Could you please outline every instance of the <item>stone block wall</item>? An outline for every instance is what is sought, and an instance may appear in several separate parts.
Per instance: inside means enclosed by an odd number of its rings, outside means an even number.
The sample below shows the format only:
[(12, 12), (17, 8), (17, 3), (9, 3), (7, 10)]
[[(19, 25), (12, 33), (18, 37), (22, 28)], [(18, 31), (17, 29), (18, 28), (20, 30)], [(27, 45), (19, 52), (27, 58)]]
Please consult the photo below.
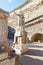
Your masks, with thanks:
[(8, 24), (6, 19), (2, 18), (0, 18), (0, 41), (4, 41), (7, 40), (8, 30)]
[(7, 12), (2, 9), (0, 9), (0, 41), (6, 41), (7, 40), (8, 32), (8, 15), (9, 17), (8, 13), (9, 12)]
[[(39, 33), (43, 34), (43, 17), (41, 21), (39, 18), (38, 22), (40, 23), (36, 23), (35, 23), (35, 21), (34, 22), (35, 24), (33, 26), (32, 24), (34, 23), (32, 23), (30, 23), (28, 27), (27, 26), (26, 30), (28, 33), (28, 35), (27, 35), (30, 40), (31, 40), (31, 38), (35, 33)], [(36, 19), (36, 22), (38, 21)], [(31, 24), (31, 25), (30, 25), (30, 24)]]

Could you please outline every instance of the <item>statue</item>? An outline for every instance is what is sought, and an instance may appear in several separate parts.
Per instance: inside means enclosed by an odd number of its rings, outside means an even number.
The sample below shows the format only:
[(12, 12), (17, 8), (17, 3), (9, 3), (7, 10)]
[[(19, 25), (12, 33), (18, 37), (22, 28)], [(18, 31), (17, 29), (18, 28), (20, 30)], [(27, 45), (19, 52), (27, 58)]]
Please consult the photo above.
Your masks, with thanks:
[(19, 26), (21, 30), (21, 35), (24, 30), (25, 32), (25, 24), (24, 19), (24, 15), (22, 11), (21, 10), (19, 14), (18, 14), (14, 12), (18, 17), (19, 15)]
[(25, 24), (24, 19), (24, 15), (21, 10), (19, 14), (18, 15), (15, 11), (14, 13), (18, 16), (19, 16), (19, 27), (20, 31), (18, 31), (17, 27), (16, 30), (14, 38), (14, 44), (16, 40), (16, 36), (22, 36), (23, 32), (24, 30), (25, 32)]
[(21, 54), (27, 51), (28, 51), (28, 47), (27, 40), (27, 32), (25, 30), (25, 25), (24, 18), (24, 14), (22, 12), (22, 11), (18, 14), (14, 13), (18, 16), (19, 16), (19, 29), (21, 30), (18, 30), (17, 26), (16, 28), (16, 32), (14, 36), (14, 49), (16, 54)]

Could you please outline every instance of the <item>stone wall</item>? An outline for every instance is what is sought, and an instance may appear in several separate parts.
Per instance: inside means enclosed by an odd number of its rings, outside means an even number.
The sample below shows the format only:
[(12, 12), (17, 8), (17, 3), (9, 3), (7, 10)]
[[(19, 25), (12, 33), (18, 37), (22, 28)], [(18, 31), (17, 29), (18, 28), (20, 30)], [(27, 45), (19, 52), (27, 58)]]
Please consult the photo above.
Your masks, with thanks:
[[(37, 20), (35, 19), (34, 21), (28, 22), (29, 21), (37, 17), (39, 17), (40, 16), (43, 15), (43, 3), (42, 3), (42, 0), (34, 0), (24, 6), (25, 7), (19, 8), (20, 9), (14, 10), (10, 14), (12, 14), (12, 16), (10, 16), (9, 22), (8, 22), (11, 27), (15, 28), (16, 27), (18, 28), (18, 17), (14, 13), (15, 10), (18, 13), (18, 11), (22, 11), (24, 15), (25, 18), (25, 20), (24, 20), (26, 24), (25, 25), (27, 25), (28, 27), (26, 27), (26, 30), (28, 32), (28, 35), (27, 35), (29, 39), (31, 39), (32, 35), (36, 33), (42, 33), (43, 34), (43, 22), (40, 22), (41, 19), (43, 19), (43, 17), (39, 18)], [(28, 23), (26, 23), (27, 21)], [(14, 16), (12, 17), (12, 16)], [(15, 25), (15, 24), (17, 24)], [(14, 15), (15, 15), (15, 16)], [(11, 21), (11, 22), (10, 21)], [(10, 22), (10, 23), (9, 23)]]
[(8, 24), (6, 19), (2, 18), (0, 18), (0, 41), (4, 41), (7, 40), (8, 30)]
[(42, 20), (38, 19), (40, 20), (36, 20), (36, 23), (35, 20), (33, 24), (32, 21), (27, 28), (26, 27), (26, 31), (28, 32), (28, 35), (27, 35), (30, 40), (31, 40), (31, 38), (35, 33), (39, 33), (43, 34), (43, 18)]
[(10, 12), (10, 17), (8, 19), (8, 25), (13, 28), (16, 29), (14, 28), (18, 27), (19, 22), (18, 21), (18, 16), (14, 14), (14, 12), (12, 12), (11, 14)]
[(0, 43), (2, 41), (6, 41), (7, 40), (8, 32), (8, 18), (7, 20), (8, 16), (8, 12), (7, 12), (2, 9), (0, 9)]

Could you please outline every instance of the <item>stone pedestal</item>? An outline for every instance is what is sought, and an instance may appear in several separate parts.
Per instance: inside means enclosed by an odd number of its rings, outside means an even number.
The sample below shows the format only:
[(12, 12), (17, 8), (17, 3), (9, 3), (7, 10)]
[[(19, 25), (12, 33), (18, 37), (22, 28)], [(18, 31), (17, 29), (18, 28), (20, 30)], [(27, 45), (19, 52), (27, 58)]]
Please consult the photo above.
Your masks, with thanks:
[(15, 44), (15, 45), (14, 49), (16, 54), (18, 54), (18, 55), (26, 52), (27, 50), (28, 52), (28, 44), (27, 43), (25, 44)]
[(16, 43), (14, 44), (14, 48), (12, 49), (14, 49), (16, 54), (21, 54), (27, 51), (28, 51), (28, 47), (27, 38), (27, 32), (24, 31), (22, 36), (16, 36)]

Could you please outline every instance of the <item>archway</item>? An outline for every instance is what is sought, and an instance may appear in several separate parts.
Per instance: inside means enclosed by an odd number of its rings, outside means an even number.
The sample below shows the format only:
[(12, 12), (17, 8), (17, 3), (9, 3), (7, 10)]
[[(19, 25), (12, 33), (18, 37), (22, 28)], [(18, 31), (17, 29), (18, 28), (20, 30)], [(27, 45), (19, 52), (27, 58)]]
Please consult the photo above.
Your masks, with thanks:
[(43, 42), (43, 34), (39, 33), (36, 33), (32, 35), (31, 40), (33, 42), (39, 42), (37, 41)]

